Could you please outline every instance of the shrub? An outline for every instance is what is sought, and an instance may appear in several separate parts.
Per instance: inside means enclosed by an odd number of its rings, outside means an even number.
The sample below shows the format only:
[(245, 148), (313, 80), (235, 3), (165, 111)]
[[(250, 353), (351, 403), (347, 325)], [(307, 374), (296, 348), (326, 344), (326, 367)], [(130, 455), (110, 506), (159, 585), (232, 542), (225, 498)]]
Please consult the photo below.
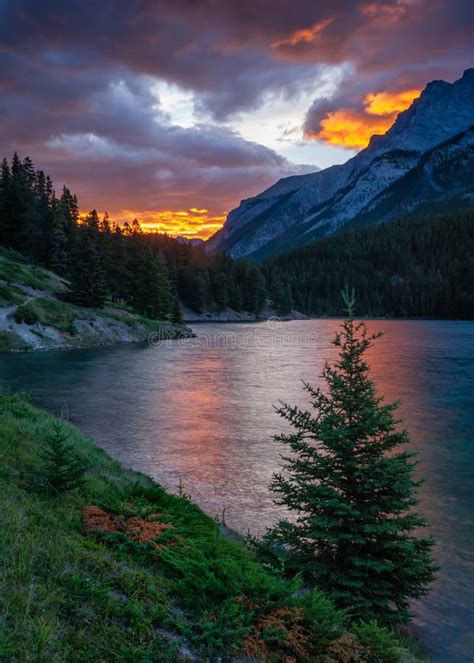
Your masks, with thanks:
[(243, 639), (249, 631), (249, 616), (247, 611), (232, 597), (221, 602), (216, 610), (211, 612), (205, 612), (198, 622), (199, 635), (194, 639), (203, 649), (206, 655), (210, 657), (235, 654), (241, 647)]
[(344, 632), (346, 617), (344, 612), (336, 608), (333, 602), (326, 597), (319, 590), (313, 590), (303, 597), (303, 607), (305, 620), (308, 630), (308, 638), (311, 649), (315, 651), (327, 648), (337, 638)]
[(24, 323), (28, 325), (32, 325), (38, 322), (39, 318), (37, 313), (31, 305), (25, 304), (17, 308), (13, 316), (15, 321), (20, 324)]
[(402, 658), (402, 650), (398, 647), (397, 642), (393, 635), (385, 629), (378, 626), (376, 622), (372, 621), (367, 623), (363, 622), (354, 625), (352, 630), (358, 640), (368, 651), (373, 657), (374, 663), (398, 663)]

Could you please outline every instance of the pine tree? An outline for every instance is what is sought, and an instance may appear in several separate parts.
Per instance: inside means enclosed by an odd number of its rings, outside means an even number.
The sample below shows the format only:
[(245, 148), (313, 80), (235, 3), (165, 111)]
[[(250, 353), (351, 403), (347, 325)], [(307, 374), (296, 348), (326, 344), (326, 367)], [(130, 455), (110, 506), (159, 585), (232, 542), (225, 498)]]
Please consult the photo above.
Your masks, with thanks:
[(78, 229), (78, 231), (72, 258), (71, 275), (71, 287), (70, 300), (77, 305), (86, 307), (99, 308), (103, 307), (105, 302), (107, 293), (103, 270), (94, 231), (87, 227)]
[(7, 246), (10, 244), (10, 240), (12, 228), (12, 223), (10, 203), (11, 185), (11, 172), (7, 160), (4, 158), (2, 162), (0, 181), (0, 244)]
[(293, 452), (285, 461), (284, 473), (274, 475), (270, 488), (278, 494), (277, 502), (297, 514), (296, 521), (281, 520), (267, 535), (268, 540), (287, 545), (289, 563), (317, 585), (331, 593), (338, 605), (348, 609), (353, 617), (366, 619), (403, 620), (408, 618), (408, 600), (424, 596), (435, 572), (431, 557), (433, 539), (417, 537), (417, 531), (427, 523), (414, 509), (418, 502), (416, 494), (420, 482), (413, 479), (414, 454), (399, 448), (409, 443), (408, 431), (399, 429), (394, 414), (398, 403), (386, 404), (377, 396), (364, 356), (377, 337), (369, 335), (365, 323), (355, 322), (351, 315), (342, 325), (333, 342), (339, 350), (339, 359), (332, 365), (327, 364), (322, 374), (328, 393), (307, 384), (303, 385), (310, 396), (314, 413), (284, 404), (277, 411), (292, 426), (293, 432), (275, 437)]
[(25, 179), (23, 166), (16, 151), (12, 160), (12, 164), (10, 172), (10, 179), (5, 206), (7, 213), (7, 217), (5, 221), (7, 238), (7, 245), (16, 250), (21, 252), (25, 247), (27, 243), (27, 224), (26, 219), (27, 215), (28, 203), (27, 188)]
[(179, 301), (176, 295), (173, 302), (171, 317), (171, 322), (175, 324), (183, 324), (184, 321)]
[(213, 284), (212, 282), (213, 295), (216, 306), (217, 311), (220, 312), (226, 309), (229, 303), (227, 278), (225, 272), (218, 272), (214, 275)]
[(293, 305), (293, 300), (291, 292), (291, 287), (289, 283), (285, 285), (280, 281), (277, 280), (273, 287), (273, 305), (279, 315), (286, 315), (291, 312)]
[(41, 469), (41, 474), (40, 478), (42, 486), (46, 491), (56, 495), (69, 491), (81, 486), (86, 469), (86, 465), (78, 456), (72, 447), (68, 442), (68, 436), (61, 423), (55, 423), (51, 432), (46, 439), (46, 443), (40, 451), (40, 456), (43, 462)]
[(266, 295), (265, 280), (259, 268), (255, 265), (250, 265), (247, 270), (244, 281), (244, 293), (245, 309), (253, 313), (258, 317), (264, 308), (266, 299)]
[(52, 217), (52, 221), (48, 239), (49, 246), (47, 264), (49, 269), (62, 276), (66, 276), (67, 272), (67, 238), (65, 230), (66, 221), (61, 208), (57, 200), (53, 201)]

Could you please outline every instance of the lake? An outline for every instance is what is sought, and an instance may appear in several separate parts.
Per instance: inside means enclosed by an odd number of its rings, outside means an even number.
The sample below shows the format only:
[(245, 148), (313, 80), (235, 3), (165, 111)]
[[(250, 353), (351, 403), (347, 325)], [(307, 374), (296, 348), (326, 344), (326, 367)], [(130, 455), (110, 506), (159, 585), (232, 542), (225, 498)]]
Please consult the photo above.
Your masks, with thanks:
[[(29, 393), (35, 403), (69, 418), (123, 464), (149, 474), (173, 491), (179, 483), (210, 515), (225, 515), (227, 524), (243, 532), (261, 533), (285, 513), (273, 503), (267, 487), (272, 473), (280, 468), (280, 447), (271, 437), (284, 428), (273, 406), (281, 400), (306, 406), (307, 400), (301, 384), (302, 378), (317, 386), (324, 363), (336, 355), (330, 342), (339, 323), (335, 319), (280, 323), (276, 321), (251, 324), (195, 324), (196, 339), (160, 343), (155, 346), (119, 346), (114, 348), (0, 356), (0, 382)], [(413, 606), (416, 628), (431, 651), (433, 660), (442, 663), (462, 663), (474, 660), (474, 515), (473, 511), (474, 429), (474, 323), (450, 321), (377, 321), (369, 321), (369, 329), (386, 332), (368, 356), (378, 391), (389, 400), (402, 399), (400, 412), (412, 436), (411, 448), (420, 453), (419, 473), (427, 479), (421, 491), (422, 509), (431, 522), (431, 531), (437, 539), (436, 560), (442, 569), (430, 595)]]

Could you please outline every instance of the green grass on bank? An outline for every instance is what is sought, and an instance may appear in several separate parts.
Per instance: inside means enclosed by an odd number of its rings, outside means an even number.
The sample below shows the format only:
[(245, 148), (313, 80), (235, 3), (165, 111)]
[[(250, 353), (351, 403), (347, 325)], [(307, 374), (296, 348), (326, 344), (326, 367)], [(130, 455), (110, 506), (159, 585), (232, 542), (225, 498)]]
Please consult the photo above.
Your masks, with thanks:
[(47, 291), (51, 293), (66, 293), (67, 287), (65, 280), (50, 271), (43, 268), (28, 264), (22, 255), (10, 249), (0, 247), (0, 278), (8, 284), (20, 283), (32, 288)]
[(136, 313), (123, 312), (114, 303), (110, 303), (102, 309), (98, 310), (81, 307), (58, 299), (43, 297), (39, 297), (30, 300), (18, 306), (12, 315), (13, 319), (18, 323), (24, 323), (31, 325), (39, 323), (45, 326), (53, 327), (59, 331), (75, 336), (77, 332), (73, 322), (80, 319), (87, 319), (96, 314), (106, 321), (122, 323), (132, 328), (138, 325), (142, 326), (149, 332), (159, 332), (163, 327), (162, 321), (149, 319)]
[(40, 453), (57, 419), (29, 405), (22, 397), (0, 391), (0, 660), (60, 663), (115, 661), (143, 662), (183, 661), (193, 652), (197, 660), (216, 660), (218, 656), (231, 656), (243, 651), (249, 657), (270, 662), (395, 663), (402, 656), (392, 637), (373, 625), (358, 625), (349, 630), (345, 616), (318, 592), (303, 593), (295, 584), (281, 578), (256, 561), (249, 550), (224, 538), (217, 523), (186, 498), (170, 495), (148, 477), (122, 468), (73, 426), (63, 423), (71, 444), (88, 465), (84, 486), (58, 497), (49, 497), (38, 490), (42, 464)]
[(78, 307), (63, 301), (55, 299), (43, 297), (39, 297), (34, 299), (31, 299), (20, 306), (19, 305), (13, 315), (15, 322), (32, 325), (38, 322), (44, 325), (53, 327), (61, 331), (74, 335), (75, 331), (73, 321), (78, 318)]

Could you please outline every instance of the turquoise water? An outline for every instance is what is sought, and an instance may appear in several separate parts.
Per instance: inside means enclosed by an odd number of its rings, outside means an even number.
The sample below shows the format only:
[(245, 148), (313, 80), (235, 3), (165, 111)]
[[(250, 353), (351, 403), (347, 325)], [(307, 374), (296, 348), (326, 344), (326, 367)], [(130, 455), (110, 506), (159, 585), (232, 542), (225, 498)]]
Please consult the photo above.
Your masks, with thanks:
[[(330, 342), (338, 323), (334, 319), (283, 323), (195, 325), (198, 338), (152, 346), (123, 346), (97, 350), (8, 355), (0, 355), (0, 380), (14, 388), (29, 392), (36, 403), (70, 418), (122, 463), (151, 475), (172, 490), (180, 481), (210, 515), (225, 513), (228, 525), (258, 534), (282, 515), (282, 507), (275, 506), (267, 488), (272, 473), (280, 467), (279, 448), (271, 437), (283, 427), (272, 406), (280, 400), (306, 405), (301, 378), (317, 385), (324, 362), (335, 355)], [(401, 413), (412, 435), (412, 448), (420, 453), (420, 474), (427, 478), (422, 490), (423, 510), (431, 521), (431, 530), (438, 541), (436, 560), (442, 569), (430, 595), (413, 606), (415, 626), (430, 649), (433, 660), (442, 663), (468, 662), (474, 660), (474, 529), (473, 525), (474, 419), (474, 322), (423, 321), (371, 321), (370, 328), (386, 332), (368, 356), (378, 390), (390, 400), (402, 399)]]

